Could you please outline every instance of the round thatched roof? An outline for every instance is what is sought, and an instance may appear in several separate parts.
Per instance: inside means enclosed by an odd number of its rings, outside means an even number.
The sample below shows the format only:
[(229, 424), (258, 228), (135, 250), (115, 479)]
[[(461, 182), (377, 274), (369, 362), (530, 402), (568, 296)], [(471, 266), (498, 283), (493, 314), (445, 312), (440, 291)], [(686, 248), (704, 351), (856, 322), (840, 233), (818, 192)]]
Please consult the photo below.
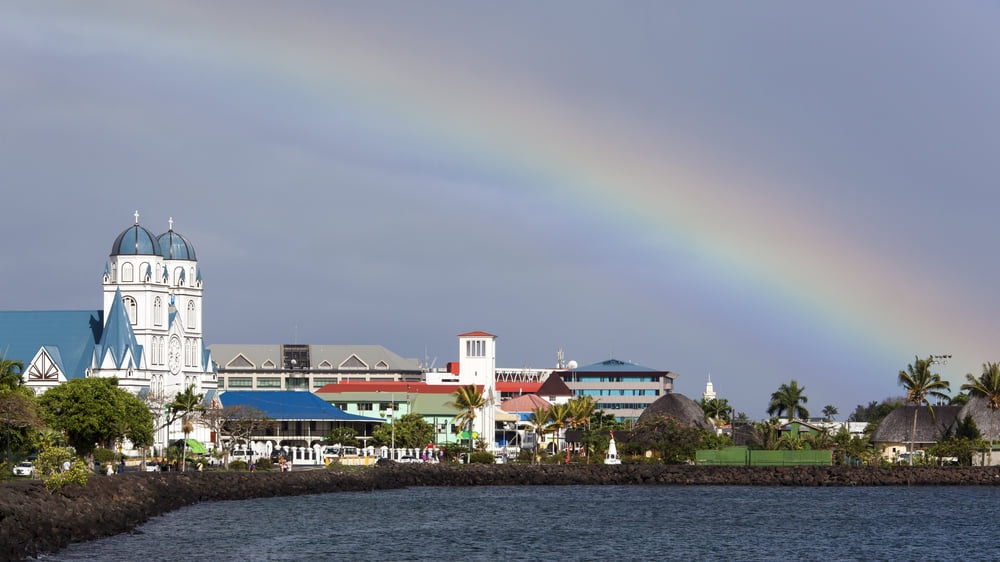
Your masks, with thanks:
[(707, 420), (703, 410), (697, 403), (682, 394), (670, 393), (661, 397), (645, 408), (638, 421), (653, 417), (672, 417), (681, 422), (705, 429), (713, 428), (712, 424)]

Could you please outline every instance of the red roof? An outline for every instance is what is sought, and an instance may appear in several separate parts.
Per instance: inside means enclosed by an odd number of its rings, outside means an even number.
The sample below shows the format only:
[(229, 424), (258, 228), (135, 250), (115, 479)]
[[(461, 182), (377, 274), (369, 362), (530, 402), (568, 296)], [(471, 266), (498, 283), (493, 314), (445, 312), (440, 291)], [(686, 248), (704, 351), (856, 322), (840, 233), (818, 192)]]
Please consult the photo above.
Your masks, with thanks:
[[(398, 381), (382, 382), (350, 381), (336, 384), (329, 384), (317, 389), (315, 393), (322, 394), (367, 393), (377, 392), (401, 394), (453, 394), (461, 385), (454, 384), (436, 385), (431, 385), (424, 382), (410, 382)], [(483, 392), (483, 386), (477, 385), (477, 389)]]
[(536, 394), (538, 390), (543, 384), (539, 382), (519, 382), (497, 381), (495, 385), (498, 392), (505, 393)]
[(527, 413), (539, 408), (548, 408), (552, 405), (544, 399), (534, 394), (527, 394), (504, 402), (499, 406), (504, 411), (518, 413)]
[(498, 336), (496, 336), (485, 332), (479, 331), (468, 332), (468, 333), (461, 334), (457, 337), (489, 337), (494, 338)]

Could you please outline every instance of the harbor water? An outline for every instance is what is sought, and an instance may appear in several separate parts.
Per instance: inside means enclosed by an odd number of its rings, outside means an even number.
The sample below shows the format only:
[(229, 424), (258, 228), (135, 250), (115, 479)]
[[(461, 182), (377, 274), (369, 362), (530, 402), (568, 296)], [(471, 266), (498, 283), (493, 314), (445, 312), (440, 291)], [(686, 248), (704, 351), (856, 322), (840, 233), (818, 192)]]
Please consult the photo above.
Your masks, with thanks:
[(197, 504), (148, 521), (138, 532), (75, 545), (43, 559), (124, 561), (143, 560), (482, 560), (995, 560), (1000, 542), (996, 523), (1000, 509), (1000, 487), (844, 487), (620, 486), (521, 486), (515, 487), (415, 488)]

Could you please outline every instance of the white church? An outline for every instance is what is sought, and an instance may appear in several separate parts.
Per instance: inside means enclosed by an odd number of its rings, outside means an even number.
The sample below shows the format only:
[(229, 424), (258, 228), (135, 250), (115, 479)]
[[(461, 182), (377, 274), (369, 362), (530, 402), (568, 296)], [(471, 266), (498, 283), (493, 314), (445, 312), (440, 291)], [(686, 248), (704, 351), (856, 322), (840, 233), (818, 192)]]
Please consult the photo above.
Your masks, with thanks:
[[(5, 358), (23, 361), (25, 384), (37, 394), (71, 379), (86, 377), (117, 377), (119, 386), (143, 399), (153, 412), (157, 427), (163, 424), (163, 409), (178, 393), (192, 385), (196, 394), (203, 394), (206, 407), (216, 398), (216, 378), (210, 353), (203, 343), (202, 318), (203, 282), (193, 245), (173, 229), (173, 219), (168, 220), (168, 230), (157, 236), (141, 225), (136, 211), (135, 222), (115, 237), (102, 278), (103, 306), (101, 310), (69, 311), (0, 311), (0, 344)], [(154, 437), (157, 452), (183, 436), (179, 422), (170, 427), (161, 428)], [(208, 429), (195, 424), (195, 431), (187, 437), (206, 443), (211, 441)]]

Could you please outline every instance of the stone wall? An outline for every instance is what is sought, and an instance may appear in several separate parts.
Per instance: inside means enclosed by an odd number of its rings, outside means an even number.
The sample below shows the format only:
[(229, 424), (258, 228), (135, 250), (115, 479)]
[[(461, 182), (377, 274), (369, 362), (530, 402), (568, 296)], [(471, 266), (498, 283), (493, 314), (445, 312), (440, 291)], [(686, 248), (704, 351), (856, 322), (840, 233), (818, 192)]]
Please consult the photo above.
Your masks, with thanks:
[(815, 467), (767, 467), (627, 465), (614, 466), (592, 465), (472, 465), (468, 466), (401, 464), (370, 468), (281, 472), (128, 473), (111, 477), (94, 476), (86, 487), (70, 486), (51, 495), (40, 482), (18, 481), (0, 484), (0, 560), (22, 559), (60, 550), (68, 544), (131, 531), (153, 517), (196, 502), (424, 486), (553, 485), (743, 485), (766, 486), (894, 486), (917, 485), (1000, 485), (1000, 467), (891, 467), (887, 468)]

